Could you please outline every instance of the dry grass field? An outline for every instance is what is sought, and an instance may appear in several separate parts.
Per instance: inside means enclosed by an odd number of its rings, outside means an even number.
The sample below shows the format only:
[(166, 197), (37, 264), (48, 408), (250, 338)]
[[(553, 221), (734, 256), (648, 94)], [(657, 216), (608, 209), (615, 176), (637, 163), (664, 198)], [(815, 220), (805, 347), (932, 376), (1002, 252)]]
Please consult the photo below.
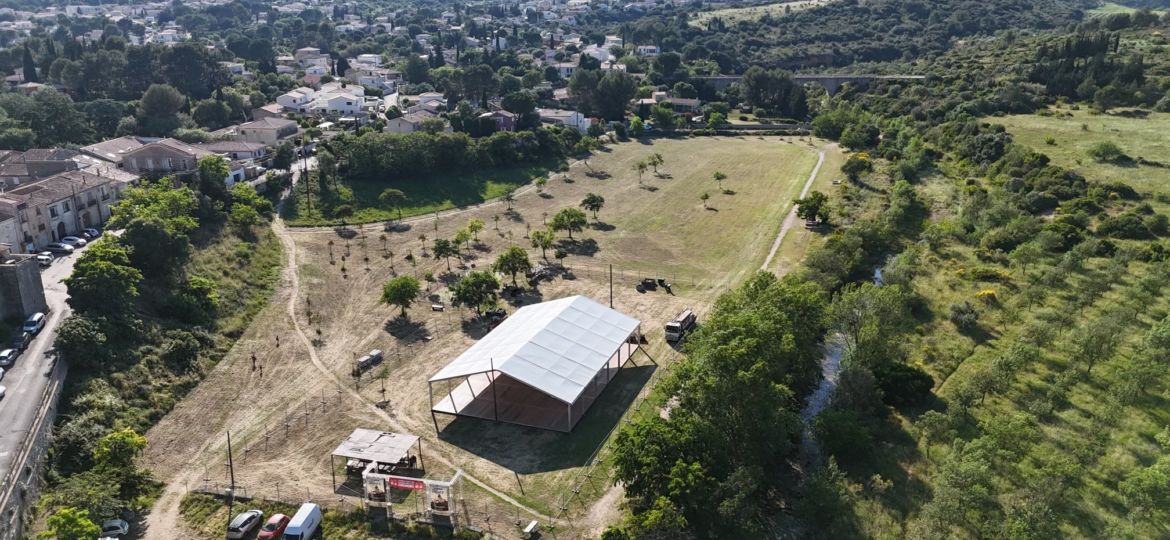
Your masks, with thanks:
[[(465, 472), (466, 521), (482, 526), (483, 516), (492, 516), (498, 534), (503, 521), (557, 515), (577, 476), (629, 408), (680, 355), (664, 342), (660, 325), (685, 306), (705, 314), (712, 300), (761, 266), (785, 217), (809, 176), (825, 143), (807, 138), (741, 137), (674, 139), (618, 144), (551, 177), (542, 194), (529, 187), (517, 195), (512, 212), (501, 201), (405, 221), (385, 232), (380, 224), (367, 225), (348, 241), (332, 229), (288, 229), (276, 226), (290, 260), (274, 297), (222, 363), (149, 433), (145, 462), (169, 487), (150, 517), (150, 537), (172, 537), (170, 527), (178, 522), (178, 502), (186, 489), (227, 485), (226, 432), (232, 433), (237, 491), (290, 501), (311, 497), (332, 505), (345, 498), (331, 491), (329, 452), (357, 426), (410, 433), (423, 437), (423, 458), (431, 478), (446, 478), (457, 468)], [(398, 319), (396, 309), (378, 303), (382, 284), (394, 275), (437, 276), (427, 291), (446, 300), (446, 262), (428, 257), (433, 238), (450, 238), (473, 217), (487, 223), (478, 243), (451, 267), (457, 272), (486, 266), (511, 243), (528, 248), (534, 264), (542, 257), (525, 236), (562, 207), (576, 207), (589, 191), (605, 197), (605, 206), (588, 228), (566, 243), (565, 274), (505, 302), (510, 311), (521, 305), (578, 294), (606, 303), (609, 296), (608, 265), (613, 264), (613, 307), (643, 321), (649, 344), (605, 391), (572, 433), (564, 434), (473, 419), (439, 417), (439, 434), (432, 423), (427, 383), (430, 376), (487, 332), (468, 310), (431, 311), (428, 302), (410, 308), (409, 319)], [(612, 516), (620, 497), (601, 472), (569, 503), (559, 531), (592, 537)], [(789, 268), (808, 245), (807, 230), (791, 230), (771, 268)], [(375, 348), (386, 350), (386, 362), (356, 382), (349, 374), (355, 357)], [(634, 291), (640, 277), (664, 277), (674, 283), (674, 293)], [(639, 180), (633, 164), (654, 152), (662, 154), (665, 164)], [(817, 187), (836, 171), (838, 151), (828, 146)], [(712, 176), (716, 170), (728, 175), (720, 193)], [(700, 194), (710, 193), (705, 210)], [(409, 499), (399, 510), (412, 511)]]
[(833, 0), (796, 0), (794, 1), (726, 8), (709, 11), (698, 12), (689, 22), (692, 26), (706, 28), (711, 19), (718, 18), (724, 21), (727, 25), (732, 26), (743, 20), (758, 20), (765, 16), (781, 17), (791, 12), (810, 8), (825, 4)]

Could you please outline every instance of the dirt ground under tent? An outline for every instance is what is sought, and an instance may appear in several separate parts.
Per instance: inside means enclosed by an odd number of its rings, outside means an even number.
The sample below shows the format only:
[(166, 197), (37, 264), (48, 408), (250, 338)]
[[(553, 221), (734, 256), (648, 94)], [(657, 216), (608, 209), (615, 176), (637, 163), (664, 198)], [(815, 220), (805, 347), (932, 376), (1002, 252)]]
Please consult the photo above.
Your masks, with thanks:
[[(175, 537), (172, 531), (183, 531), (177, 505), (188, 489), (221, 489), (227, 485), (226, 432), (232, 435), (237, 493), (291, 501), (313, 498), (328, 504), (357, 504), (332, 491), (329, 452), (357, 426), (420, 435), (429, 478), (447, 478), (458, 468), (465, 472), (466, 521), (482, 527), (487, 516), (498, 534), (502, 524), (563, 515), (558, 526), (563, 535), (594, 536), (615, 514), (621, 492), (611, 487), (604, 465), (591, 468), (585, 493), (571, 493), (622, 417), (682, 355), (663, 341), (662, 324), (685, 306), (703, 315), (716, 297), (762, 266), (795, 199), (809, 181), (815, 189), (827, 190), (836, 168), (812, 175), (822, 153), (836, 164), (837, 149), (816, 138), (748, 137), (674, 139), (618, 144), (551, 176), (541, 192), (530, 186), (518, 191), (511, 210), (501, 201), (440, 214), (408, 218), (387, 230), (379, 223), (340, 233), (333, 229), (288, 229), (276, 223), (288, 262), (275, 296), (230, 353), (174, 410), (149, 432), (145, 463), (168, 487), (149, 518), (147, 537)], [(431, 421), (427, 378), (485, 334), (488, 328), (468, 311), (450, 307), (444, 283), (459, 272), (486, 268), (509, 244), (526, 247), (534, 264), (543, 260), (526, 236), (560, 208), (577, 207), (587, 192), (603, 195), (606, 205), (572, 241), (557, 234), (568, 254), (559, 275), (502, 302), (510, 312), (522, 305), (578, 294), (609, 302), (609, 265), (613, 264), (613, 306), (641, 321), (649, 343), (610, 385), (572, 433), (566, 434), (466, 418), (439, 417), (439, 435)], [(398, 309), (378, 303), (382, 284), (394, 275), (437, 276), (427, 289), (448, 304), (445, 311), (433, 311), (425, 299), (410, 309), (408, 319), (398, 318)], [(446, 262), (429, 257), (433, 238), (451, 238), (474, 217), (487, 225), (448, 274)], [(795, 226), (787, 235), (770, 267), (799, 258), (816, 234)], [(350, 374), (355, 359), (371, 349), (385, 350), (385, 361), (356, 380)], [(674, 295), (660, 290), (640, 293), (633, 286), (644, 276), (672, 281)], [(634, 165), (656, 152), (665, 163), (639, 178)], [(720, 189), (712, 175), (718, 170), (728, 176)], [(411, 512), (409, 500), (398, 510)]]

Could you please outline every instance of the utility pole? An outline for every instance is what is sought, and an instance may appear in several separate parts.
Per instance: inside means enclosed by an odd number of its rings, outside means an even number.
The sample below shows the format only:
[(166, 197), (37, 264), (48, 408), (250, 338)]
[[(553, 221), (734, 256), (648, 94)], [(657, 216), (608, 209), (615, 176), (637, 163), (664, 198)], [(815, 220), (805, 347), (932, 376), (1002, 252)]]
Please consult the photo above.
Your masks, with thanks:
[(230, 430), (227, 433), (228, 459), (229, 470), (230, 480), (230, 486), (233, 494), (235, 490), (234, 467), (232, 457), (232, 451), (230, 435)]
[(609, 306), (612, 310), (613, 306), (613, 285), (612, 262), (609, 266)]

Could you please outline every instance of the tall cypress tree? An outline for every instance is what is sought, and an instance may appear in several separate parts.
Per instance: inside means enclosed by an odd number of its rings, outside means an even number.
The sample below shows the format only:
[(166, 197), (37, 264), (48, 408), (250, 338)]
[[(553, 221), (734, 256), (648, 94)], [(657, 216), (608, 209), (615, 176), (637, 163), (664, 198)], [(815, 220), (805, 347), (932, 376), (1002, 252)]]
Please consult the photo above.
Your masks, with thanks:
[(23, 53), (23, 73), (25, 82), (39, 82), (36, 69), (36, 65), (31, 52), (26, 42)]

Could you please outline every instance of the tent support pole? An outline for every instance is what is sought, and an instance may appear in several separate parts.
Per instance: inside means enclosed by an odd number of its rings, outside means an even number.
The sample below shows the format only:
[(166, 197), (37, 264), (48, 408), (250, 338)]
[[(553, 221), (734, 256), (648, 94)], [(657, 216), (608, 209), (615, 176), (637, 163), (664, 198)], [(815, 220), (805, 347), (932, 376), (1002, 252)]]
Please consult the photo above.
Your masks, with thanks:
[[(433, 382), (428, 381), (429, 405), (430, 405), (432, 418), (437, 436), (439, 431), (437, 423), (437, 419), (435, 414), (433, 402)], [(421, 443), (420, 445), (420, 455), (421, 453)]]
[(657, 362), (654, 359), (648, 352), (646, 352), (644, 348), (639, 345), (637, 349), (637, 351), (641, 351), (647, 358), (651, 360), (651, 362), (658, 366)]
[(331, 467), (331, 473), (333, 490), (335, 491), (337, 490), (336, 483), (335, 465), (334, 461), (334, 457), (331, 453), (330, 459)]
[(491, 370), (489, 374), (489, 383), (492, 389), (493, 405), (494, 418), (497, 423), (499, 421), (498, 412), (497, 394), (496, 393), (495, 380), (494, 359), (489, 358)]

